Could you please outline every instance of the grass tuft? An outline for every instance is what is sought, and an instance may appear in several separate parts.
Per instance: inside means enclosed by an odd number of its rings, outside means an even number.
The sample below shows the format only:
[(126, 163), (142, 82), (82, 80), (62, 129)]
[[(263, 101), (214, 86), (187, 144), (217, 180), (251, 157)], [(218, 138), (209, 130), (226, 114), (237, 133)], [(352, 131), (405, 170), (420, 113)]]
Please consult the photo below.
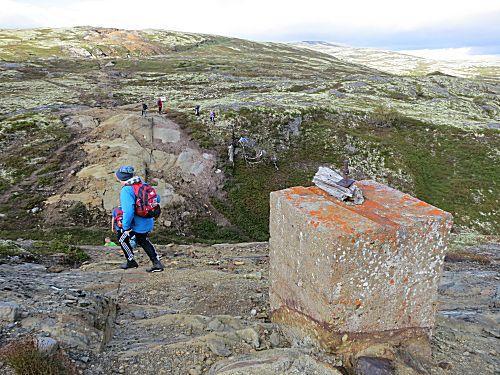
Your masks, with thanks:
[(77, 374), (76, 368), (63, 353), (61, 350), (52, 355), (46, 355), (38, 351), (35, 347), (34, 338), (26, 338), (21, 340), (10, 343), (0, 349), (0, 359), (13, 369), (16, 375), (73, 375)]

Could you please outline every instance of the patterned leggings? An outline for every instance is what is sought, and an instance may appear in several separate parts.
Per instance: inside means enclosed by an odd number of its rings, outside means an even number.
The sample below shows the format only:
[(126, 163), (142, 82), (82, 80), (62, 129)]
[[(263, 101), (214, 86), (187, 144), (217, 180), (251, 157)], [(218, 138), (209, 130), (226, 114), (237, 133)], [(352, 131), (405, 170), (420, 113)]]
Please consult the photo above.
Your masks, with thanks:
[(134, 259), (133, 249), (130, 242), (130, 238), (135, 235), (137, 244), (141, 246), (149, 257), (152, 262), (159, 260), (159, 257), (157, 253), (155, 248), (151, 242), (148, 237), (149, 233), (142, 233), (130, 232), (130, 235), (127, 235), (126, 232), (122, 232), (119, 236), (119, 243), (123, 251), (126, 258), (130, 261)]

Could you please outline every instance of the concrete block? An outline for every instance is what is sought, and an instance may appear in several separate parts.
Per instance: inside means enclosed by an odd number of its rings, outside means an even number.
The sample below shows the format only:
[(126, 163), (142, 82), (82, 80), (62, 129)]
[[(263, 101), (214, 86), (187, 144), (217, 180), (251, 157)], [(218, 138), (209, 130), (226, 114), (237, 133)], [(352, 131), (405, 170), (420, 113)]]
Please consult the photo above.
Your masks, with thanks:
[(438, 284), (442, 271), (447, 241), (453, 221), (450, 214), (406, 194), (373, 181), (358, 181), (357, 185), (362, 189), (366, 199), (362, 205), (349, 205), (332, 197), (317, 187), (296, 187), (271, 193), (270, 206), (270, 302), (273, 321), (280, 323), (291, 340), (308, 342), (327, 350), (337, 352), (364, 348), (377, 342), (401, 342), (411, 337), (428, 336), (434, 326)]

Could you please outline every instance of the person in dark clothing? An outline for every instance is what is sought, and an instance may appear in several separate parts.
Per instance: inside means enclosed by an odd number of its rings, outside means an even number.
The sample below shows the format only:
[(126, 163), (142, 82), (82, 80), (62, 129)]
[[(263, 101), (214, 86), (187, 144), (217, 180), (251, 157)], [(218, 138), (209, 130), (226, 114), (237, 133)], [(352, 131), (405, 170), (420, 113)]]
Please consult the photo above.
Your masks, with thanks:
[(162, 112), (163, 103), (160, 97), (157, 102), (158, 109), (158, 113), (161, 114)]
[(142, 105), (142, 109), (141, 116), (146, 116), (146, 114), (148, 107), (146, 103), (143, 103)]
[(122, 234), (119, 239), (119, 243), (127, 260), (121, 267), (122, 269), (137, 268), (138, 264), (134, 258), (133, 248), (131, 242), (131, 238), (135, 235), (137, 244), (143, 248), (150, 259), (153, 265), (147, 272), (160, 272), (165, 269), (155, 248), (149, 239), (149, 233), (153, 230), (154, 224), (154, 218), (149, 218), (136, 215), (135, 209), (136, 197), (134, 190), (134, 184), (142, 184), (142, 180), (139, 176), (134, 176), (134, 168), (131, 166), (121, 166), (115, 173), (116, 180), (122, 185), (120, 196), (120, 205), (123, 211), (122, 230)]
[(195, 108), (195, 114), (196, 116), (200, 116), (200, 105), (196, 105)]

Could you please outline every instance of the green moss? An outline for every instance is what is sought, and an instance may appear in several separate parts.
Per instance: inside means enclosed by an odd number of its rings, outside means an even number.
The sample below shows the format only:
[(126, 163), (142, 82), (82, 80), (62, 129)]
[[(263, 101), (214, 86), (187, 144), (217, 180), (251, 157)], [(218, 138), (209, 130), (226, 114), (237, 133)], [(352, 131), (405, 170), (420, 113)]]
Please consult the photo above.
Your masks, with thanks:
[(68, 210), (68, 214), (72, 220), (73, 222), (81, 224), (87, 224), (91, 221), (91, 217), (85, 205), (81, 202), (75, 202), (70, 206)]
[(18, 245), (11, 241), (7, 241), (3, 240), (1, 241), (0, 242), (0, 259), (12, 256), (20, 255), (22, 252)]
[(378, 105), (373, 111), (371, 117), (372, 121), (377, 125), (382, 126), (387, 126), (394, 125), (398, 122), (403, 122), (407, 120), (396, 110), (383, 105)]
[(191, 230), (194, 236), (198, 240), (202, 240), (218, 242), (234, 242), (238, 241), (242, 239), (241, 235), (232, 228), (221, 226), (209, 219), (204, 219), (194, 222), (191, 226)]
[(59, 171), (60, 169), (60, 167), (58, 163), (50, 163), (47, 165), (39, 170), (37, 174), (41, 176), (45, 174), (46, 174)]
[(43, 256), (55, 254), (64, 254), (64, 261), (69, 265), (75, 266), (80, 264), (85, 261), (90, 259), (87, 253), (82, 249), (75, 246), (70, 242), (73, 237), (69, 236), (49, 241), (41, 241), (35, 242), (34, 246), (31, 251), (33, 254)]
[(0, 230), (0, 238), (14, 240), (20, 238), (27, 238), (40, 241), (55, 241), (62, 242), (69, 245), (101, 245), (105, 237), (109, 235), (109, 230), (102, 228), (82, 228), (75, 227), (71, 228), (50, 228), (45, 230), (28, 228), (24, 229)]
[(189, 114), (177, 111), (172, 111), (168, 112), (168, 117), (180, 125), (189, 135), (195, 139), (202, 148), (206, 149), (210, 149), (216, 147), (216, 144), (213, 137), (207, 129), (207, 125), (202, 123), (194, 114), (194, 108), (193, 110), (193, 114)]
[(0, 166), (7, 171), (7, 175), (10, 179), (11, 184), (17, 183), (27, 178), (34, 172), (40, 168), (40, 174), (46, 173), (54, 168), (54, 162), (46, 166), (46, 161), (48, 157), (53, 156), (53, 152), (62, 144), (70, 139), (70, 134), (58, 118), (46, 113), (32, 113), (13, 117), (4, 120), (0, 122), (0, 134), (4, 136), (0, 142), (3, 147), (3, 151), (0, 157)]

